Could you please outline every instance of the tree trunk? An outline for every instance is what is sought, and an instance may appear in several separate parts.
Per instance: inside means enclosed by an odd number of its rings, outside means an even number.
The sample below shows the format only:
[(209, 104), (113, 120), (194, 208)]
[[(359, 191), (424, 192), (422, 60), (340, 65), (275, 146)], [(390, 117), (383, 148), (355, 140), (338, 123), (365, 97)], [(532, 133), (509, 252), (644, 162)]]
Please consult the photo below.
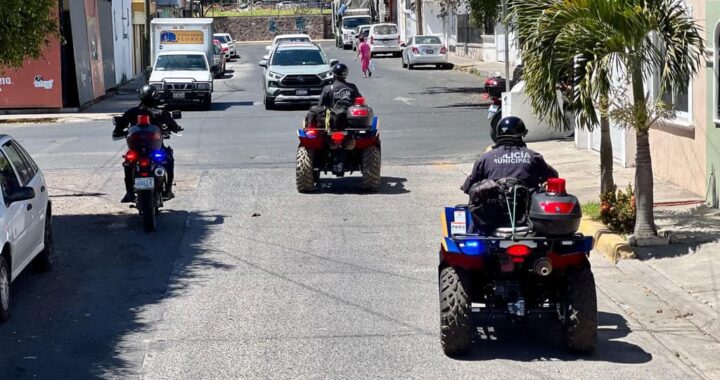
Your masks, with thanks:
[(600, 157), (601, 161), (600, 165), (601, 169), (601, 193), (604, 193), (615, 190), (615, 185), (613, 177), (613, 156), (612, 143), (610, 133), (609, 119), (606, 115), (602, 115), (600, 121), (601, 140), (600, 147)]
[(417, 19), (416, 26), (416, 35), (423, 35), (423, 27), (422, 0), (415, 0), (415, 7), (416, 21)]
[(635, 239), (649, 238), (657, 236), (656, 226), (654, 222), (653, 205), (654, 201), (653, 186), (653, 174), (651, 156), (649, 142), (649, 130), (647, 108), (644, 89), (642, 71), (639, 64), (635, 64), (632, 70), (633, 101), (635, 106), (635, 110), (636, 148), (636, 160), (635, 193), (637, 213), (634, 231)]

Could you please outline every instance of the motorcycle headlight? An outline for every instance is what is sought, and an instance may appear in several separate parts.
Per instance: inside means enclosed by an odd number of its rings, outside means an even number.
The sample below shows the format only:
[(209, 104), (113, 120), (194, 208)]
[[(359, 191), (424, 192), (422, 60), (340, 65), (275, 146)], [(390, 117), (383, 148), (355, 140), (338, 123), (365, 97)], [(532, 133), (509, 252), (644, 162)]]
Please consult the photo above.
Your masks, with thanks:
[(211, 84), (209, 83), (198, 83), (194, 86), (196, 86), (196, 89), (201, 90), (210, 90), (211, 86)]
[(327, 71), (317, 75), (323, 80), (327, 80), (332, 79), (334, 75), (333, 75), (332, 71)]
[(283, 74), (277, 73), (269, 70), (268, 75), (271, 79), (280, 80), (283, 76)]

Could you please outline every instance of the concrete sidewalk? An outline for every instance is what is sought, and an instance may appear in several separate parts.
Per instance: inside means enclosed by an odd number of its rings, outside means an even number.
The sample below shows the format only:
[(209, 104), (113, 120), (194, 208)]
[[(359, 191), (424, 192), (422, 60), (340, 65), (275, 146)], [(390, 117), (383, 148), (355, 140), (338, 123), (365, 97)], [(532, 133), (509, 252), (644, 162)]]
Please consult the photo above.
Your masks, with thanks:
[[(497, 75), (505, 77), (505, 64), (502, 62), (486, 62), (460, 56), (453, 53), (448, 53), (448, 61), (454, 65), (454, 69), (467, 72), (484, 78)], [(510, 75), (511, 79), (515, 67), (514, 65), (510, 65)]]

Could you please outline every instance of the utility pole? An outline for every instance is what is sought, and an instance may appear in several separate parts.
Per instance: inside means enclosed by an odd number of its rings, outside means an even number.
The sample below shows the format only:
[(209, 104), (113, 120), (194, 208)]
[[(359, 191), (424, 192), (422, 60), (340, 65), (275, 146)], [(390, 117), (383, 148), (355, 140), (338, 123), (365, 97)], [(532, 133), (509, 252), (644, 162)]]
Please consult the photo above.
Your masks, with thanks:
[(419, 35), (423, 35), (423, 25), (422, 4), (422, 0), (415, 0), (416, 25), (416, 34)]
[(505, 65), (505, 76), (506, 80), (505, 82), (506, 92), (510, 92), (510, 74), (509, 51), (509, 31), (508, 24), (506, 21), (507, 13), (506, 4), (507, 0), (501, 0), (502, 8), (502, 15), (504, 34), (504, 45), (505, 49), (504, 53)]
[(145, 37), (144, 46), (144, 52), (145, 60), (144, 64), (146, 68), (151, 65), (150, 60), (151, 60), (150, 55), (150, 23), (151, 19), (150, 10), (150, 0), (145, 0), (145, 28), (144, 39)]

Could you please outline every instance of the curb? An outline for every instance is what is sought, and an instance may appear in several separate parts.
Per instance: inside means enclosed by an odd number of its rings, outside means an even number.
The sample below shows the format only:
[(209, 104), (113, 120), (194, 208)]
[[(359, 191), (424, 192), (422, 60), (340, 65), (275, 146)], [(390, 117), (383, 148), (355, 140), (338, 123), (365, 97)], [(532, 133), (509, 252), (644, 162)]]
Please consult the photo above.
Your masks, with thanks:
[(598, 251), (603, 254), (608, 261), (615, 264), (621, 259), (632, 259), (636, 257), (633, 249), (626, 240), (619, 235), (614, 233), (601, 223), (592, 220), (587, 218), (583, 218), (578, 231), (587, 236), (591, 236), (595, 239), (593, 249)]
[(74, 113), (74, 114), (36, 115), (20, 115), (7, 117), (0, 116), (0, 125), (7, 124), (33, 124), (56, 123), (85, 122), (110, 120), (113, 116), (121, 114), (119, 113)]

